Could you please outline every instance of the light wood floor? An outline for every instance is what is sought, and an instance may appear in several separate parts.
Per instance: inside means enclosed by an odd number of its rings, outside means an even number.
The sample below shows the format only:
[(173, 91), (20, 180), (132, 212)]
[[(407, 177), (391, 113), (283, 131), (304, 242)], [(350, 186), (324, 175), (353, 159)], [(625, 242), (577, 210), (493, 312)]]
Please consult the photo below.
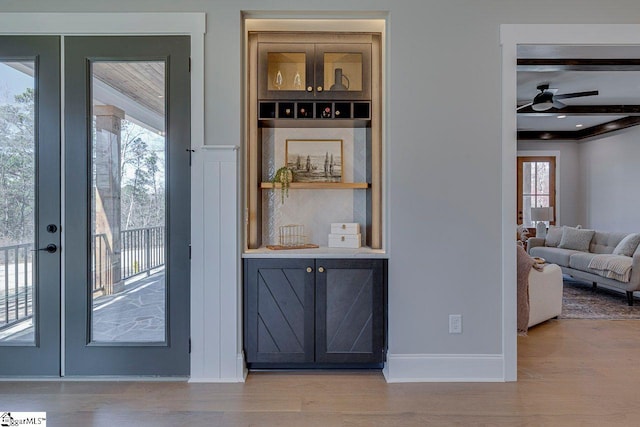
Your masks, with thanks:
[(252, 373), (245, 384), (202, 384), (143, 382), (0, 382), (0, 411), (47, 411), (49, 426), (258, 426), (262, 427), (403, 426), (640, 426), (640, 321), (553, 320), (530, 330), (529, 337), (519, 337), (519, 381), (514, 383), (443, 383), (387, 384), (380, 373)]

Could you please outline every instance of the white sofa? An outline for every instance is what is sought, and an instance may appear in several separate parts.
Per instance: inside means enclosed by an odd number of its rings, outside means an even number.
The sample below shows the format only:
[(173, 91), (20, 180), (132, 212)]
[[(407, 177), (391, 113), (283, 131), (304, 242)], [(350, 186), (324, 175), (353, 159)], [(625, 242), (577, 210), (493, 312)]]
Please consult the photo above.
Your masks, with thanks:
[(562, 308), (563, 281), (561, 268), (555, 264), (546, 264), (542, 271), (532, 268), (528, 276), (529, 284), (529, 318), (528, 327), (538, 324), (542, 322), (560, 315)]
[[(633, 234), (580, 229), (565, 226), (561, 227), (550, 227), (546, 239), (538, 238), (528, 238), (528, 251), (531, 256), (544, 258), (547, 262), (560, 265), (563, 273), (579, 279), (622, 289), (626, 292), (628, 304), (633, 306), (633, 292), (640, 290), (640, 246), (637, 232)], [(611, 262), (615, 265), (624, 262), (631, 266), (626, 279), (619, 279), (612, 275), (613, 272), (607, 269), (599, 269), (591, 268), (593, 257), (607, 255), (613, 258)]]

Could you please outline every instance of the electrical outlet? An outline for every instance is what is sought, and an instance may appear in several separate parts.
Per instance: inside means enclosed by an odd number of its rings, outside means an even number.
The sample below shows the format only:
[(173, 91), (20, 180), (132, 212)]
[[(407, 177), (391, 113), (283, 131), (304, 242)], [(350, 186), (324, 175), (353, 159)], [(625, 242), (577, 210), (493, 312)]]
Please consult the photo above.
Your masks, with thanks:
[(462, 315), (460, 314), (450, 314), (449, 317), (449, 333), (452, 334), (458, 334), (462, 333)]

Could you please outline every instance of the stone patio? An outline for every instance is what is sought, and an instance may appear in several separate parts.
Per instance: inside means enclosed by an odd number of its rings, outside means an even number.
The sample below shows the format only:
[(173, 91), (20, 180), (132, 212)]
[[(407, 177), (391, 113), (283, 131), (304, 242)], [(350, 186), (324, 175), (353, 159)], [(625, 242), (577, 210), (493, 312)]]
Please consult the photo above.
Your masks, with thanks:
[[(113, 295), (96, 297), (94, 301), (93, 314), (93, 342), (114, 342), (165, 342), (165, 309), (166, 305), (165, 286), (165, 270), (161, 270), (147, 277), (129, 279), (123, 291)], [(31, 319), (14, 326), (0, 335), (0, 341), (13, 343), (22, 342), (34, 342), (34, 331)]]

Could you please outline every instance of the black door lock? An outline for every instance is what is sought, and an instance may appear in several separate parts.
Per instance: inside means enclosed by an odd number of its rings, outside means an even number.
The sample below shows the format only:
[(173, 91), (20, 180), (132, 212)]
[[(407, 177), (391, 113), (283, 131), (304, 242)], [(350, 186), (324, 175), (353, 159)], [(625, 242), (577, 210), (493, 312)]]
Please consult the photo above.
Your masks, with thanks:
[(58, 249), (56, 245), (51, 243), (46, 246), (47, 247), (31, 250), (34, 251), (45, 251), (49, 253), (55, 253), (57, 250)]
[(58, 227), (54, 224), (48, 224), (46, 228), (47, 232), (51, 233), (55, 233), (58, 229)]

